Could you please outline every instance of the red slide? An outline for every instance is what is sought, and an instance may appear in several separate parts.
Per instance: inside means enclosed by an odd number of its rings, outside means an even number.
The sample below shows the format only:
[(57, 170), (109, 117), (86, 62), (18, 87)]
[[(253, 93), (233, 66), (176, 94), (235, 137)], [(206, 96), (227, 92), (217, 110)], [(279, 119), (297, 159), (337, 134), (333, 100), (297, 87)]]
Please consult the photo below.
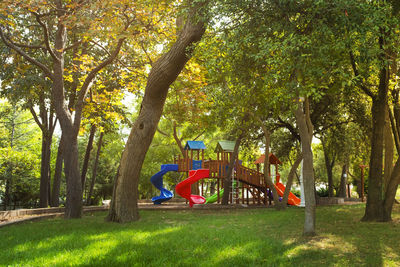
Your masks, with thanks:
[(178, 194), (182, 197), (190, 201), (189, 202), (190, 207), (191, 207), (195, 204), (204, 204), (206, 200), (205, 199), (204, 197), (197, 195), (192, 195), (191, 192), (191, 185), (197, 181), (201, 179), (209, 177), (209, 169), (200, 169), (196, 170), (190, 170), (189, 173), (189, 177), (181, 182), (177, 184), (175, 189)]
[[(289, 192), (288, 200), (288, 204), (290, 205), (294, 205), (296, 206), (300, 205), (301, 200), (296, 196), (293, 193)], [(284, 192), (285, 190), (285, 186), (281, 183), (279, 182), (275, 184), (275, 187), (279, 196), (283, 197)]]

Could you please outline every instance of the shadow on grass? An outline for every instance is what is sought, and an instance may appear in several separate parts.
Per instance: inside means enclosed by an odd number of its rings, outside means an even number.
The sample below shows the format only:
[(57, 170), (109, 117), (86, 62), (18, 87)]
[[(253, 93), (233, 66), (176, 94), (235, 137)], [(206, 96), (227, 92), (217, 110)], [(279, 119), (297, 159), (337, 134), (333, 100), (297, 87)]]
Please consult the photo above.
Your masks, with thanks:
[[(392, 249), (394, 263), (399, 263), (398, 253), (400, 233), (397, 225), (359, 223), (358, 213), (362, 210), (359, 206), (350, 209), (339, 207), (318, 209), (318, 237), (307, 239), (301, 237), (303, 218), (303, 209), (292, 209), (286, 212), (276, 212), (270, 209), (262, 210), (209, 213), (200, 211), (189, 212), (185, 211), (179, 212), (151, 211), (141, 212), (142, 218), (139, 222), (124, 224), (106, 223), (103, 219), (104, 213), (86, 217), (81, 220), (52, 220), (25, 224), (0, 230), (0, 239), (7, 241), (0, 245), (0, 265), (103, 266), (258, 266), (294, 265), (299, 266), (322, 265), (367, 265), (380, 266), (384, 264), (383, 254)], [(393, 236), (393, 231), (388, 231), (387, 227), (394, 227), (398, 234)]]
[[(400, 225), (398, 222), (380, 223), (360, 222), (364, 213), (365, 205), (359, 205), (355, 206), (337, 206), (321, 209), (318, 217), (322, 217), (319, 224), (320, 231), (322, 236), (327, 236), (332, 240), (336, 240), (336, 247), (340, 248), (336, 255), (341, 261), (334, 261), (344, 265), (384, 266), (390, 265), (399, 266), (400, 262)], [(399, 219), (400, 207), (396, 206), (393, 211), (395, 221)]]

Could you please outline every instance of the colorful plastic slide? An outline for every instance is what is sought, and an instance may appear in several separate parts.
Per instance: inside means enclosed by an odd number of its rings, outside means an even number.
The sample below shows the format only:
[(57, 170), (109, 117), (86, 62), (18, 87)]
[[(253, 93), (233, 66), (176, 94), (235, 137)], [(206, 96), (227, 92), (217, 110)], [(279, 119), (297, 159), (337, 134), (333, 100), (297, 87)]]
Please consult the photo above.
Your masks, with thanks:
[[(294, 205), (296, 206), (300, 205), (301, 200), (291, 192), (289, 192), (288, 200), (288, 204), (290, 205)], [(275, 184), (275, 187), (279, 196), (283, 197), (285, 189), (285, 186), (281, 183), (279, 182)]]
[(205, 199), (204, 197), (197, 195), (192, 195), (191, 192), (191, 185), (197, 181), (201, 179), (209, 177), (209, 169), (200, 169), (196, 170), (190, 170), (189, 173), (189, 177), (178, 184), (177, 184), (175, 189), (177, 193), (178, 194), (189, 201), (189, 204), (191, 208), (194, 204), (204, 204), (206, 200)]
[(170, 171), (178, 171), (178, 165), (176, 164), (163, 164), (165, 165), (161, 165), (161, 170), (151, 177), (150, 181), (156, 188), (160, 190), (160, 195), (158, 196), (153, 197), (152, 200), (154, 204), (161, 204), (161, 203), (169, 200), (173, 197), (173, 193), (167, 189), (163, 188), (163, 175)]
[[(210, 204), (216, 202), (218, 199), (218, 193), (216, 193), (206, 198), (206, 200), (205, 204)], [(219, 195), (220, 199), (221, 198), (223, 197), (224, 189), (221, 189)], [(236, 185), (236, 181), (234, 181), (234, 186), (233, 184), (234, 188)]]
[[(216, 202), (218, 199), (218, 193), (217, 193), (213, 194), (213, 195), (206, 198), (206, 200), (205, 204), (210, 204)], [(221, 189), (219, 193), (219, 197), (221, 198), (223, 197), (224, 189)]]

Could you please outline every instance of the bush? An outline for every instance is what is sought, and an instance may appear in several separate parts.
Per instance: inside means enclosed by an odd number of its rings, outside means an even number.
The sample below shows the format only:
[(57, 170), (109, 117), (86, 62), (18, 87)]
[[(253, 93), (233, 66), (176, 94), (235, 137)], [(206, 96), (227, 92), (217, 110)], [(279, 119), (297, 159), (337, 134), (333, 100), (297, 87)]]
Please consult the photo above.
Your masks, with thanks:
[(317, 189), (317, 195), (320, 197), (327, 197), (329, 196), (328, 189), (329, 188), (320, 187), (322, 188)]

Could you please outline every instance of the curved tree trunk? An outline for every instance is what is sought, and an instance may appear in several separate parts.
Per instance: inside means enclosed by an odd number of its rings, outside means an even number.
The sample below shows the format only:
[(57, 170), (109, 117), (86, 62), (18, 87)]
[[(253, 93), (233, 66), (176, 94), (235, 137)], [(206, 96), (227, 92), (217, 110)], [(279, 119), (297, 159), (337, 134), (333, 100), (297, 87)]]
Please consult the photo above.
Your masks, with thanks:
[(114, 184), (113, 195), (108, 216), (108, 220), (116, 222), (126, 222), (138, 220), (139, 218), (137, 202), (138, 194), (138, 182), (143, 162), (148, 149), (151, 143), (163, 110), (169, 87), (174, 82), (186, 63), (190, 57), (190, 52), (194, 43), (200, 40), (205, 30), (203, 21), (196, 22), (192, 21), (200, 10), (204, 3), (198, 2), (196, 7), (192, 8), (191, 12), (188, 16), (188, 20), (179, 35), (176, 41), (172, 46), (169, 51), (160, 58), (154, 63), (149, 75), (139, 115), (133, 126), (122, 156), (119, 169)]
[(391, 221), (392, 219), (391, 217), (393, 205), (395, 202), (395, 198), (398, 186), (400, 182), (400, 158), (397, 159), (399, 160), (397, 160), (390, 179), (388, 183), (387, 188), (385, 192), (385, 198), (383, 204), (383, 214), (382, 221)]
[(259, 119), (259, 122), (261, 122), (261, 126), (264, 134), (265, 142), (265, 149), (264, 153), (265, 155), (264, 162), (264, 166), (263, 170), (265, 183), (266, 183), (272, 192), (273, 196), (275, 210), (279, 210), (283, 209), (284, 203), (279, 201), (279, 196), (273, 181), (272, 180), (270, 174), (270, 166), (269, 157), (270, 151), (269, 153), (270, 147), (270, 133), (269, 131)]
[(293, 181), (295, 175), (298, 167), (303, 159), (303, 157), (301, 153), (300, 152), (297, 156), (297, 157), (290, 170), (287, 181), (286, 186), (283, 197), (282, 198), (282, 203), (286, 203), (283, 206), (283, 208), (286, 208), (288, 200), (289, 195)]

